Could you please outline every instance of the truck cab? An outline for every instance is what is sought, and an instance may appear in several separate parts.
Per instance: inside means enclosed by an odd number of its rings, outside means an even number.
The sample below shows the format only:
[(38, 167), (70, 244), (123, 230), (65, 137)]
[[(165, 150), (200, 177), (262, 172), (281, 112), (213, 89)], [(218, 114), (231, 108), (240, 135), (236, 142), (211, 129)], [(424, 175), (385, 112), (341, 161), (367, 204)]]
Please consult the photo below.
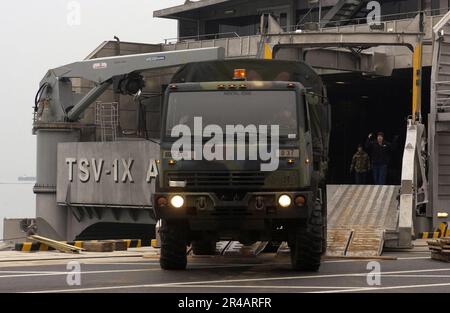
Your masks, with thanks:
[[(223, 240), (237, 240), (244, 244), (251, 244), (257, 241), (287, 241), (291, 249), (292, 264), (295, 269), (318, 270), (324, 248), (326, 221), (324, 215), (323, 190), (319, 189), (320, 181), (314, 167), (314, 141), (308, 102), (314, 96), (300, 81), (280, 81), (248, 80), (249, 69), (234, 68), (229, 80), (197, 82), (173, 82), (166, 90), (163, 112), (158, 182), (154, 198), (155, 216), (161, 220), (161, 266), (165, 269), (185, 269), (187, 264), (186, 247), (191, 243), (195, 254), (214, 254), (216, 242)], [(207, 75), (213, 79), (222, 75)]]

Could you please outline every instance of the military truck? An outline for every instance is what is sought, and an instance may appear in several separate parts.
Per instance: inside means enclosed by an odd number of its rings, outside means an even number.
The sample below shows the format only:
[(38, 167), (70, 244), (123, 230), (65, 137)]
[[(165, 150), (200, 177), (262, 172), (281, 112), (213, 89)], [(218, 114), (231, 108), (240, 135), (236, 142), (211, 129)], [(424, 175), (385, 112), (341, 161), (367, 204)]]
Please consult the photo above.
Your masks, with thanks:
[[(324, 84), (312, 68), (303, 62), (274, 60), (227, 60), (187, 64), (178, 70), (167, 89), (164, 97), (161, 140), (161, 157), (158, 166), (158, 180), (153, 202), (156, 217), (161, 220), (161, 251), (160, 264), (163, 269), (170, 270), (186, 269), (187, 264), (186, 247), (191, 245), (195, 254), (214, 254), (217, 241), (223, 240), (236, 240), (247, 246), (258, 241), (287, 242), (290, 248), (292, 268), (297, 270), (318, 271), (326, 246), (326, 193), (325, 182), (328, 164), (328, 151), (330, 131), (330, 109)], [(278, 125), (278, 145), (272, 146), (278, 158), (278, 165), (275, 169), (261, 170), (265, 161), (260, 156), (241, 159), (224, 157), (236, 154), (239, 145), (244, 145), (248, 156), (252, 150), (250, 138), (257, 135), (260, 140), (257, 144), (271, 146), (270, 132), (261, 133), (262, 128), (241, 128), (242, 132), (231, 136), (245, 138), (244, 144), (237, 142), (230, 146), (229, 142), (216, 137), (215, 156), (223, 154), (224, 158), (208, 159), (195, 155), (203, 151), (188, 145), (174, 149), (174, 145), (180, 140), (180, 132), (173, 130), (180, 125), (185, 126), (184, 130), (193, 129), (191, 139), (206, 148), (216, 130), (227, 128), (231, 125)], [(209, 125), (202, 131), (196, 130), (195, 119)], [(224, 136), (230, 139), (228, 131)]]

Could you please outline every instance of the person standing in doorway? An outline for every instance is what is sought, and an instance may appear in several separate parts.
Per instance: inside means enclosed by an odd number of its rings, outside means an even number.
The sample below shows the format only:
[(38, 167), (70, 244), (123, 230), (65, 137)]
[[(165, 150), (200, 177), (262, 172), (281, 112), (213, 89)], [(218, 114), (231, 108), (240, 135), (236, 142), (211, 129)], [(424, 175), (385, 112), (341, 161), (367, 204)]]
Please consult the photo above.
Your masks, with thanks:
[(366, 184), (367, 180), (367, 175), (371, 168), (371, 165), (369, 155), (364, 151), (363, 147), (364, 146), (360, 144), (358, 147), (357, 151), (353, 156), (350, 170), (350, 174), (354, 172), (355, 178), (355, 183), (358, 185), (362, 185)]
[(384, 133), (380, 132), (377, 135), (375, 141), (373, 138), (373, 133), (369, 134), (368, 138), (366, 142), (366, 149), (371, 155), (373, 175), (375, 185), (385, 185), (387, 179), (388, 167), (392, 150), (392, 144), (386, 141), (385, 140)]

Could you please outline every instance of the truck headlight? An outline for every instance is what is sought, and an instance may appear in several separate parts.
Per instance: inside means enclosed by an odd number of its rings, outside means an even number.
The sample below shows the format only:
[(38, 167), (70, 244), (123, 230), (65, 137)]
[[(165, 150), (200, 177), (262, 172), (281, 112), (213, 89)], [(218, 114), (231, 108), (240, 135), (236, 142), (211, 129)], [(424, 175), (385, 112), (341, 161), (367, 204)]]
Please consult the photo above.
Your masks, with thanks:
[(183, 207), (185, 202), (184, 198), (178, 195), (172, 197), (170, 201), (170, 202), (173, 207), (178, 209)]
[(286, 208), (290, 206), (291, 206), (292, 200), (290, 196), (288, 195), (281, 195), (278, 199), (278, 203), (281, 207)]

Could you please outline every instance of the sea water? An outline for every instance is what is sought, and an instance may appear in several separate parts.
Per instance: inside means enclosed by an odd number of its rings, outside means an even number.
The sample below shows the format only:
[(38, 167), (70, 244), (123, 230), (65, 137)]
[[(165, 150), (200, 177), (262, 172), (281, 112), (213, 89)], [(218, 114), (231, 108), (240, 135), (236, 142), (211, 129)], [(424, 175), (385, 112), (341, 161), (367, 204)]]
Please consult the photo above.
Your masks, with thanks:
[(0, 183), (0, 239), (3, 238), (3, 222), (4, 218), (35, 218), (35, 197), (33, 190), (34, 183)]

